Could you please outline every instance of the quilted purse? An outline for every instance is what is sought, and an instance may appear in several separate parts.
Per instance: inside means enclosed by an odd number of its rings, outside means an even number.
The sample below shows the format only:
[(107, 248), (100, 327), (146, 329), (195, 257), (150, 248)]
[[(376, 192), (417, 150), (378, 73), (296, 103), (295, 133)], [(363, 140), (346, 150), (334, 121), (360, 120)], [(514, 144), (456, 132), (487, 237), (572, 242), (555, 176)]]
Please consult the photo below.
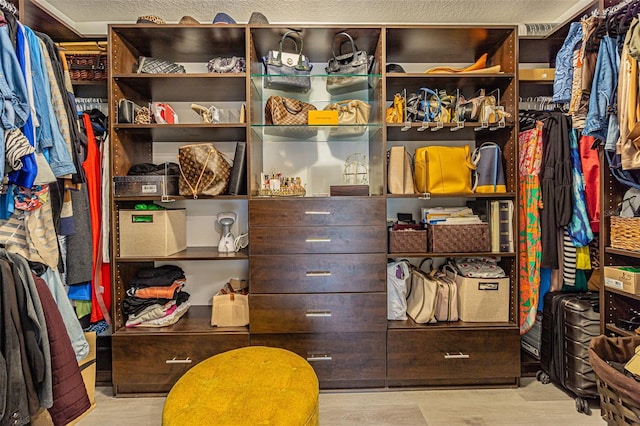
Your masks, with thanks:
[(231, 166), (224, 156), (218, 151), (212, 143), (203, 143), (180, 146), (178, 154), (178, 162), (180, 170), (179, 182), (179, 194), (183, 196), (190, 196), (196, 199), (200, 196), (214, 196), (226, 193), (229, 182), (231, 171)]
[(308, 112), (317, 108), (313, 105), (297, 99), (274, 95), (268, 98), (265, 107), (265, 123), (267, 126), (265, 133), (276, 130), (268, 125), (279, 126), (294, 126), (293, 128), (279, 129), (283, 132), (273, 132), (284, 136), (299, 137), (304, 137), (308, 138), (317, 134), (317, 128), (308, 126)]
[(245, 59), (242, 57), (231, 56), (233, 57), (217, 57), (210, 60), (207, 65), (208, 71), (211, 73), (242, 73), (246, 71), (246, 66)]
[[(307, 93), (311, 87), (310, 73), (313, 68), (308, 59), (303, 54), (303, 39), (301, 34), (297, 31), (290, 30), (284, 33), (279, 43), (278, 50), (271, 50), (267, 56), (263, 57), (263, 61), (266, 77), (263, 82), (265, 88), (294, 92)], [(283, 52), (283, 44), (286, 39), (292, 40), (296, 47), (296, 53), (291, 53)], [(296, 39), (300, 42), (300, 48), (298, 52)]]
[(151, 57), (141, 56), (138, 59), (138, 63), (136, 69), (136, 73), (159, 74), (163, 73), (167, 74), (174, 73), (186, 73), (184, 66), (174, 63), (170, 61)]
[[(347, 32), (340, 32), (335, 35), (332, 44), (332, 57), (329, 61), (325, 70), (328, 75), (326, 82), (326, 88), (328, 92), (334, 95), (349, 92), (366, 89), (370, 87), (368, 74), (373, 64), (373, 56), (364, 51), (358, 49), (352, 37)], [(340, 44), (339, 51), (339, 55), (336, 55), (334, 46), (340, 38), (345, 39)], [(346, 53), (342, 53), (342, 48), (345, 44), (351, 46), (351, 51)]]
[(473, 193), (471, 186), (471, 173), (475, 168), (470, 159), (470, 148), (467, 144), (463, 146), (429, 146), (416, 149), (414, 158), (415, 166), (415, 182), (416, 190), (420, 193), (445, 194), (469, 194)]

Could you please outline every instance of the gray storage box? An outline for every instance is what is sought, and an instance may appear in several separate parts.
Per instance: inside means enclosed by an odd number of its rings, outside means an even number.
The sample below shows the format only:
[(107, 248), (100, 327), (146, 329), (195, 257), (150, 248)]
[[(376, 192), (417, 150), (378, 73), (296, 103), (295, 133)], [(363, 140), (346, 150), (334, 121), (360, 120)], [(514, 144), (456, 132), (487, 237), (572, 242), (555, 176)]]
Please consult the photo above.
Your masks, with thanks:
[(178, 175), (172, 175), (168, 176), (160, 175), (148, 175), (146, 176), (117, 176), (113, 177), (114, 183), (114, 197), (135, 196), (150, 196), (179, 195), (178, 182)]

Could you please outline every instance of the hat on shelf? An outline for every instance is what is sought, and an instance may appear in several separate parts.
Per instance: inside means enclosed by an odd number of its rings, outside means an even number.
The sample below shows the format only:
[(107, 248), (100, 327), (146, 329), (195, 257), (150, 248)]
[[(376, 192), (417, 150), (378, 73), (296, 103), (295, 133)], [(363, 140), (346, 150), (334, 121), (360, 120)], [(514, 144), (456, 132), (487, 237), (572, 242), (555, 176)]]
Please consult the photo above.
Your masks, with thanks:
[(200, 22), (191, 16), (187, 15), (185, 15), (180, 19), (179, 24), (197, 25), (201, 23)]
[(269, 24), (269, 22), (265, 15), (259, 12), (253, 12), (250, 17), (248, 24)]
[(225, 13), (221, 12), (220, 12), (215, 15), (215, 16), (213, 20), (213, 24), (236, 24), (236, 22), (232, 17)]
[(146, 15), (142, 16), (138, 16), (136, 23), (139, 24), (165, 24), (166, 22), (161, 18), (157, 16), (153, 15)]
[(390, 63), (386, 65), (386, 72), (401, 73), (405, 73), (405, 71), (403, 67), (401, 65), (393, 63)]

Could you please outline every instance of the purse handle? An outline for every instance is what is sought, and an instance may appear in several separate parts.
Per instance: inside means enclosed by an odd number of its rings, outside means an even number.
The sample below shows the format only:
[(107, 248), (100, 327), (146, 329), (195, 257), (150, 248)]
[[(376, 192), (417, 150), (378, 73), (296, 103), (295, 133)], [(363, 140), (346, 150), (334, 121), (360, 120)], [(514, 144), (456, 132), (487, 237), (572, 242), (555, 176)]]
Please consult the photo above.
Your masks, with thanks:
[[(334, 63), (337, 64), (341, 60), (352, 58), (351, 65), (355, 67), (367, 63), (368, 59), (368, 55), (362, 55), (359, 59), (357, 54), (358, 49), (352, 36), (351, 36), (346, 32), (341, 32), (336, 34), (335, 34), (332, 42), (331, 49)], [(348, 38), (348, 40), (343, 41), (340, 45), (340, 55), (336, 55), (334, 47), (336, 39), (341, 36)], [(346, 43), (351, 44), (351, 53), (342, 54), (342, 46)]]
[[(303, 40), (302, 36), (299, 31), (291, 30), (287, 30), (281, 38), (279, 43), (278, 54), (274, 60), (274, 64), (281, 66), (282, 64), (282, 51), (284, 42), (286, 38), (293, 40), (298, 54), (298, 64), (294, 67), (298, 70), (310, 70), (309, 66), (304, 65), (303, 59)], [(296, 42), (294, 37), (291, 35), (296, 34), (300, 42), (300, 50), (298, 51)]]
[[(423, 109), (424, 115), (423, 122), (434, 122), (436, 117), (441, 114), (442, 106), (442, 102), (439, 95), (434, 91), (424, 87), (420, 87), (418, 95), (420, 96), (423, 91), (425, 94), (425, 99), (421, 102), (423, 102)], [(436, 112), (431, 112), (430, 100), (428, 97), (428, 95), (435, 97), (438, 103), (438, 108)]]
[(288, 98), (283, 97), (282, 99), (282, 103), (285, 109), (290, 113), (294, 115), (296, 115), (302, 112), (304, 108), (301, 105), (299, 109), (297, 109), (297, 110), (289, 106), (287, 103)]
[[(179, 169), (184, 181), (187, 185), (191, 191), (193, 196), (193, 199), (197, 199), (198, 197), (197, 193), (201, 183), (204, 173), (206, 169), (206, 165), (208, 162), (213, 152), (213, 149), (210, 149), (207, 154), (206, 160), (203, 164), (202, 169), (196, 182), (194, 188), (191, 184), (185, 175), (181, 166), (178, 162)], [(214, 181), (216, 177), (216, 173), (214, 170), (213, 176), (210, 182), (205, 185), (205, 186)]]

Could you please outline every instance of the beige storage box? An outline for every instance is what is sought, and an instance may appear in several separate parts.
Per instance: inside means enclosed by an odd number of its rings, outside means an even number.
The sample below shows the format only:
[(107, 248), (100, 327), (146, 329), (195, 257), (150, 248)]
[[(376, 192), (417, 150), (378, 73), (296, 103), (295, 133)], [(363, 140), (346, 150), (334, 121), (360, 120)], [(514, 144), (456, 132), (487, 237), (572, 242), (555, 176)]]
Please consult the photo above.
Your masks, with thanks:
[(171, 210), (119, 210), (120, 257), (137, 256), (143, 257), (168, 256), (186, 249), (186, 209), (173, 209)]
[(636, 272), (622, 269), (623, 268), (628, 268), (630, 267), (618, 266), (604, 266), (604, 283), (606, 287), (612, 288), (629, 293), (637, 295), (640, 295), (640, 272)]
[[(458, 294), (459, 320), (467, 322), (509, 322), (509, 303), (510, 283), (509, 278), (470, 278), (464, 277), (457, 275), (455, 279), (458, 289)], [(453, 277), (453, 274), (447, 272), (449, 276)]]

